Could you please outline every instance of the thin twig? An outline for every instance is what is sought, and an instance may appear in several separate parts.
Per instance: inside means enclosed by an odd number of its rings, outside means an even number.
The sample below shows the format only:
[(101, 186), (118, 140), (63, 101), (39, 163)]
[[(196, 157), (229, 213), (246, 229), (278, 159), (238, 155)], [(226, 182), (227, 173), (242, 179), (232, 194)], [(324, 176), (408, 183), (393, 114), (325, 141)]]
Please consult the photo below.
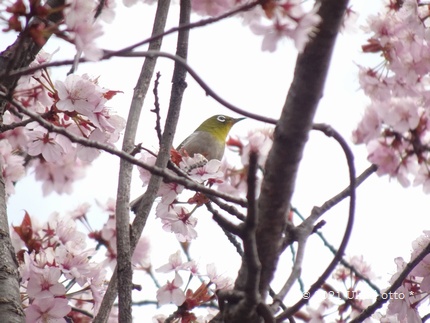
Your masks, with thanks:
[(213, 208), (210, 202), (209, 202), (205, 204), (209, 212), (213, 213), (212, 214), (213, 219), (222, 229), (232, 233), (236, 235), (241, 236), (242, 234), (242, 227), (238, 225), (236, 225), (229, 221), (221, 215), (218, 211)]
[(106, 0), (98, 0), (99, 2), (99, 3), (96, 8), (94, 16), (94, 19), (97, 19), (101, 14), (103, 10), (106, 5)]
[[(346, 141), (340, 134), (331, 127), (327, 125), (320, 124), (318, 125), (314, 125), (314, 129), (321, 131), (326, 135), (335, 139), (341, 147), (347, 160), (350, 185), (351, 190), (350, 191), (349, 211), (347, 223), (343, 237), (340, 245), (338, 251), (328, 266), (322, 274), (311, 286), (308, 291), (309, 298), (302, 298), (295, 304), (281, 314), (277, 316), (277, 322), (280, 322), (296, 313), (300, 308), (309, 302), (309, 300), (322, 285), (336, 267), (341, 260), (343, 256), (351, 234), (353, 226), (355, 210), (356, 195), (356, 191), (354, 158), (353, 154)], [(317, 220), (310, 216), (298, 227), (307, 225), (313, 227), (312, 223), (313, 223)]]
[(155, 128), (159, 142), (159, 145), (161, 145), (162, 134), (161, 125), (160, 107), (158, 94), (158, 90), (159, 80), (161, 76), (161, 72), (157, 72), (156, 74), (156, 78), (154, 82), (154, 87), (153, 91), (155, 99), (154, 104), (154, 109), (149, 110), (154, 113), (155, 113), (156, 117), (156, 124)]
[(214, 196), (213, 196), (206, 194), (207, 198), (209, 199), (223, 210), (229, 213), (237, 218), (242, 221), (246, 220), (245, 219), (245, 215), (232, 205), (228, 204), (224, 202), (220, 199)]
[[(426, 247), (418, 254), (416, 258), (407, 263), (404, 269), (390, 287), (386, 290), (385, 290), (384, 294), (389, 295), (397, 290), (401, 286), (403, 282), (414, 268), (430, 253), (430, 243), (428, 243)], [(374, 303), (363, 310), (363, 312), (352, 320), (351, 319), (350, 323), (356, 323), (363, 322), (367, 318), (371, 316), (375, 311), (383, 306), (391, 297), (383, 297), (379, 295)]]
[[(0, 133), (2, 133), (9, 130), (13, 130), (19, 127), (24, 127), (28, 124), (34, 121), (33, 119), (29, 118), (27, 119), (22, 121), (9, 124), (4, 124), (0, 125)], [(44, 118), (50, 114), (50, 112), (46, 112), (46, 113), (39, 115), (43, 118)]]
[(294, 260), (292, 268), (290, 275), (285, 283), (281, 289), (278, 293), (274, 298), (274, 301), (272, 307), (276, 309), (282, 301), (293, 286), (296, 281), (300, 278), (302, 265), (304, 259), (306, 242), (311, 232), (306, 232), (308, 233), (299, 234), (297, 255)]

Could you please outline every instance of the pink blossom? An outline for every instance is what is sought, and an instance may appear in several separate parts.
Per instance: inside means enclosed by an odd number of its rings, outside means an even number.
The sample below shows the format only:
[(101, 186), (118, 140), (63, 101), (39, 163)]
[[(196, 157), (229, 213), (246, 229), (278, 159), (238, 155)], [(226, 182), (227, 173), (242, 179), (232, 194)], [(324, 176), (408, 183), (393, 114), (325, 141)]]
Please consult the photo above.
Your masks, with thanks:
[(204, 165), (200, 167), (195, 168), (189, 171), (189, 174), (190, 178), (199, 183), (202, 183), (208, 180), (215, 180), (223, 177), (224, 174), (220, 171), (220, 167), (221, 163), (219, 160), (213, 159), (209, 161)]
[(65, 82), (60, 81), (56, 81), (55, 86), (56, 87), (59, 99), (56, 107), (62, 111), (76, 111), (87, 116), (93, 113), (95, 107), (93, 103), (100, 95), (95, 84), (86, 77), (84, 77), (72, 74), (67, 76)]
[(365, 261), (363, 256), (362, 255), (360, 256), (352, 256), (349, 260), (350, 265), (359, 273), (364, 277), (370, 280), (374, 280), (376, 277), (375, 273), (371, 270), (371, 266), (367, 263)]
[(150, 256), (150, 242), (149, 238), (145, 237), (141, 237), (138, 242), (134, 251), (132, 258), (132, 262), (134, 266), (138, 269), (147, 269), (151, 267)]
[(56, 261), (58, 264), (64, 275), (68, 279), (76, 279), (76, 282), (81, 286), (88, 282), (91, 277), (95, 276), (99, 269), (97, 265), (89, 262), (89, 257), (95, 253), (91, 250), (83, 251), (79, 254), (74, 254), (68, 251), (64, 248), (57, 247), (55, 251), (56, 253)]
[(429, 194), (430, 192), (430, 174), (429, 170), (428, 165), (424, 164), (421, 164), (419, 169), (414, 180), (413, 184), (414, 186), (421, 185), (422, 185), (424, 193)]
[(48, 163), (37, 160), (32, 163), (34, 167), (36, 180), (43, 182), (42, 187), (44, 197), (54, 191), (60, 194), (65, 193), (71, 194), (72, 190), (72, 186), (73, 182), (83, 177), (84, 175), (84, 169), (86, 165), (79, 160), (74, 159), (63, 160), (63, 164), (58, 164)]
[(57, 213), (53, 213), (48, 221), (49, 228), (55, 230), (54, 240), (59, 242), (69, 250), (67, 251), (80, 253), (86, 246), (86, 236), (84, 233), (77, 230), (76, 222), (72, 218), (65, 216), (61, 216)]
[(300, 52), (304, 51), (305, 46), (312, 37), (313, 37), (317, 30), (317, 27), (321, 21), (321, 17), (317, 14), (318, 8), (319, 10), (319, 5), (315, 5), (312, 10), (304, 14), (299, 18), (298, 23), (292, 34), (292, 38), (294, 41), (296, 49)]
[(198, 269), (198, 265), (195, 260), (191, 260), (191, 261), (186, 262), (179, 266), (180, 269), (183, 270), (190, 271), (191, 274), (196, 275), (197, 275), (199, 271)]
[(178, 306), (182, 305), (186, 298), (184, 292), (179, 288), (183, 283), (182, 278), (176, 272), (175, 278), (172, 282), (168, 282), (157, 291), (156, 297), (159, 305), (165, 305), (163, 304), (173, 303)]
[[(421, 290), (426, 293), (430, 293), (430, 255), (426, 255), (422, 260), (411, 272), (410, 275), (422, 278), (420, 285)], [(430, 242), (430, 231), (424, 231), (424, 234), (418, 238), (412, 243), (413, 251), (411, 255), (411, 260), (416, 258)]]
[[(100, 154), (101, 153), (98, 149), (86, 146), (81, 145), (77, 145), (77, 157), (81, 159), (82, 161), (87, 162), (91, 162), (97, 158)], [(108, 134), (104, 133), (99, 129), (94, 129), (91, 133), (88, 139), (94, 141), (104, 144), (106, 144), (108, 139)]]
[(159, 214), (157, 212), (157, 217), (159, 217), (163, 224), (163, 229), (166, 231), (175, 233), (179, 241), (183, 242), (192, 240), (197, 237), (197, 233), (194, 228), (197, 223), (197, 219), (193, 217), (189, 211), (185, 207), (177, 205), (174, 205), (167, 213)]
[(67, 322), (64, 318), (71, 310), (71, 308), (68, 304), (68, 300), (61, 298), (53, 298), (51, 299), (36, 299), (31, 303), (29, 307), (25, 309), (26, 319), (26, 323), (42, 323), (49, 322), (58, 323)]
[(262, 129), (250, 131), (247, 136), (244, 140), (247, 141), (242, 150), (241, 156), (241, 161), (243, 165), (249, 165), (249, 155), (251, 151), (258, 153), (258, 163), (260, 166), (264, 166), (269, 152), (272, 146), (273, 142), (273, 128), (271, 129)]
[(116, 4), (115, 0), (107, 0), (104, 2), (104, 6), (100, 15), (99, 18), (103, 21), (107, 23), (112, 23), (114, 20), (115, 16), (115, 12)]
[(174, 182), (167, 183), (162, 182), (158, 191), (158, 196), (161, 196), (161, 200), (160, 203), (167, 205), (171, 204), (183, 190), (184, 186), (181, 185)]
[(38, 272), (33, 271), (30, 275), (29, 280), (27, 286), (27, 293), (30, 298), (44, 299), (49, 298), (56, 296), (61, 296), (65, 295), (66, 291), (64, 286), (58, 282), (62, 274), (60, 268), (51, 267), (47, 267)]
[(91, 294), (93, 298), (94, 302), (94, 306), (93, 311), (96, 316), (98, 312), (104, 295), (107, 288), (106, 281), (106, 276), (107, 272), (106, 271), (102, 266), (98, 266), (97, 268), (98, 270), (93, 271), (94, 275), (90, 278), (89, 283), (89, 285), (91, 290)]
[(275, 21), (268, 25), (264, 25), (258, 22), (250, 25), (251, 31), (257, 35), (263, 35), (263, 40), (261, 48), (264, 51), (274, 52), (277, 48), (278, 42), (285, 39), (292, 34), (290, 27), (291, 26), (278, 20)]
[(378, 137), (381, 131), (381, 120), (377, 112), (376, 108), (374, 103), (366, 108), (365, 113), (362, 119), (355, 130), (353, 132), (353, 140), (355, 144), (367, 143), (371, 140)]
[(218, 274), (216, 270), (215, 264), (208, 264), (206, 270), (207, 268), (207, 274), (211, 282), (215, 284), (217, 290), (221, 290), (230, 289), (233, 287), (233, 282), (231, 278)]
[(81, 220), (81, 221), (86, 218), (86, 214), (87, 214), (91, 207), (91, 205), (87, 202), (85, 202), (81, 204), (72, 211), (68, 213), (68, 216), (73, 220)]
[(50, 133), (45, 129), (40, 127), (27, 132), (27, 135), (29, 139), (27, 149), (28, 154), (32, 156), (37, 156), (41, 154), (46, 161), (52, 163), (57, 163), (62, 160), (63, 155), (66, 153), (65, 147), (60, 140), (61, 136), (55, 133)]
[(15, 155), (13, 152), (11, 146), (7, 140), (0, 140), (0, 159), (1, 171), (2, 171), (6, 189), (6, 193), (9, 195), (15, 193), (14, 183), (20, 179), (25, 175), (24, 160), (23, 156)]
[(98, 22), (94, 22), (93, 16), (94, 16), (95, 3), (93, 1), (79, 0), (73, 0), (75, 1), (68, 0), (67, 2), (68, 6), (64, 9), (65, 22), (68, 28), (68, 30), (72, 39), (75, 43), (77, 49), (85, 54), (86, 58), (92, 60), (96, 60), (100, 59), (103, 53), (95, 44), (95, 39), (103, 34), (101, 26)]
[(277, 48), (278, 43), (282, 40), (288, 38), (293, 39), (297, 50), (301, 52), (310, 38), (316, 30), (316, 26), (320, 23), (321, 17), (317, 15), (318, 6), (314, 6), (309, 12), (305, 12), (300, 1), (294, 0), (287, 0), (276, 2), (277, 6), (270, 9), (270, 13), (266, 12), (266, 16), (270, 17), (264, 21), (254, 20), (250, 22), (250, 28), (255, 34), (263, 36), (262, 49), (264, 51), (274, 52)]
[(310, 318), (309, 322), (312, 323), (324, 323), (326, 322), (325, 318), (327, 314), (327, 310), (331, 309), (335, 304), (328, 298), (327, 297), (322, 301), (321, 301), (317, 309), (316, 310), (312, 308), (309, 305), (306, 309), (309, 314), (310, 314)]
[(369, 142), (367, 147), (369, 152), (369, 156), (368, 157), (369, 161), (379, 166), (377, 171), (378, 175), (388, 174), (394, 176), (398, 169), (401, 161), (399, 156), (397, 152), (391, 147), (384, 143), (379, 140), (373, 140)]
[(428, 107), (430, 100), (428, 85), (430, 81), (430, 56), (428, 36), (428, 26), (426, 20), (429, 14), (428, 8), (422, 8), (416, 0), (407, 0), (398, 8), (389, 5), (383, 14), (369, 18), (366, 30), (371, 34), (367, 43), (363, 47), (363, 51), (372, 53), (379, 52), (383, 60), (381, 70), (361, 68), (359, 74), (361, 86), (372, 101), (371, 105), (353, 135), (356, 143), (366, 143), (369, 155), (368, 159), (378, 165), (378, 175), (387, 174), (398, 179), (403, 186), (409, 185), (410, 178), (414, 177), (414, 185), (423, 185), (424, 192), (430, 192), (426, 169), (428, 165), (429, 156), (427, 144), (430, 137), (429, 111)]
[[(27, 146), (27, 143), (28, 139), (26, 135), (25, 128), (23, 127), (18, 127), (11, 130), (6, 131), (1, 134), (0, 135), (0, 139), (1, 139), (5, 138), (14, 149), (21, 149)], [(3, 121), (5, 125), (9, 125), (22, 120), (13, 115), (8, 111), (5, 111), (4, 115), (3, 116)]]
[(200, 15), (217, 16), (222, 14), (234, 8), (236, 2), (233, 0), (192, 0), (191, 2), (192, 10), (196, 13)]
[(397, 315), (397, 319), (401, 322), (414, 323), (421, 323), (422, 321), (419, 314), (416, 309), (412, 304), (413, 302), (409, 296), (409, 291), (403, 286), (396, 290), (397, 295), (401, 293), (402, 297), (394, 297), (390, 299), (387, 310), (387, 315)]
[(182, 264), (183, 264), (181, 254), (181, 252), (179, 250), (173, 254), (169, 256), (169, 260), (168, 263), (162, 266), (155, 270), (157, 272), (163, 273), (167, 273), (172, 271), (176, 271), (181, 268)]
[[(140, 157), (139, 160), (144, 163), (150, 166), (156, 165), (155, 164), (156, 157), (153, 155), (147, 152), (142, 152)], [(145, 169), (140, 167), (138, 167), (139, 172), (140, 174), (140, 178), (142, 181), (144, 186), (148, 185), (151, 175), (151, 173)]]

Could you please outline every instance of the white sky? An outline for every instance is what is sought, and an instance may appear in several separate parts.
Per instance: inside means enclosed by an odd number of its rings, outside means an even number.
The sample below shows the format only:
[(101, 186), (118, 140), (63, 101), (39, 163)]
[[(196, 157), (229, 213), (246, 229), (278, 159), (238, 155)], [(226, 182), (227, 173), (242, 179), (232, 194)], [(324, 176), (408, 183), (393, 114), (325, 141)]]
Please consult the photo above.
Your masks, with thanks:
[[(274, 53), (261, 53), (261, 39), (242, 26), (239, 20), (233, 19), (192, 31), (190, 39), (189, 63), (218, 94), (243, 109), (275, 118), (279, 116), (291, 79), (297, 53), (288, 40)], [(359, 188), (354, 231), (346, 255), (363, 255), (381, 280), (376, 283), (382, 288), (387, 286), (387, 281), (395, 271), (394, 258), (400, 256), (409, 261), (411, 242), (426, 228), (430, 200), (419, 188), (403, 188), (397, 183), (374, 175)], [(376, 57), (367, 57), (359, 52), (366, 38), (358, 27), (356, 33), (347, 33), (339, 37), (325, 91), (315, 121), (328, 123), (343, 134), (350, 142), (351, 132), (363, 113), (368, 100), (359, 89), (356, 62), (374, 67), (380, 60)], [(102, 156), (87, 173), (87, 179), (76, 183), (72, 196), (53, 194), (43, 199), (40, 183), (35, 183), (32, 174), (16, 185), (17, 194), (10, 198), (8, 209), (11, 223), (18, 224), (25, 211), (44, 220), (54, 211), (65, 212), (84, 202), (105, 201), (116, 194), (118, 160), (111, 156)], [(321, 133), (312, 133), (301, 165), (293, 202), (303, 215), (308, 215), (313, 206), (319, 205), (347, 186), (348, 175), (343, 153), (333, 140), (326, 138)], [(84, 64), (79, 67), (78, 74), (88, 73), (93, 76), (100, 76), (100, 84), (108, 89), (124, 91), (112, 100), (110, 106), (125, 118), (135, 84), (143, 59), (120, 58), (96, 64)], [(192, 244), (191, 252), (201, 263), (215, 262), (221, 271), (235, 276), (239, 264), (234, 252), (207, 213), (201, 213), (197, 227), (199, 238)], [(100, 41), (102, 48), (118, 49), (144, 39), (149, 35), (155, 7), (138, 5), (130, 9), (118, 11), (115, 24), (105, 26), (105, 36)], [(175, 143), (179, 143), (202, 121), (213, 114), (222, 113), (234, 115), (208, 97), (189, 76)], [(331, 259), (330, 255), (317, 237), (311, 237), (308, 244), (308, 252), (303, 269), (304, 281), (307, 287), (317, 278)], [(152, 249), (155, 268), (167, 261), (168, 256), (179, 248), (173, 235), (163, 232), (159, 222), (151, 218), (144, 233), (156, 239)], [(345, 201), (323, 217), (327, 224), (320, 230), (333, 245), (338, 246), (346, 223), (348, 205)], [(150, 149), (156, 146), (156, 136), (153, 130), (154, 116), (149, 110), (153, 107), (152, 88), (142, 115), (138, 140)], [(162, 58), (157, 69), (161, 71), (160, 101), (164, 116), (168, 107), (172, 62)], [(360, 14), (359, 25), (369, 13), (376, 13), (381, 4), (376, 1), (355, 1), (351, 5)], [(53, 59), (72, 58), (73, 49), (60, 41), (50, 41), (46, 49), (49, 53), (60, 46), (60, 51)], [(368, 167), (365, 147), (351, 144), (355, 154), (357, 174)], [(245, 120), (235, 126), (231, 134), (245, 134), (252, 128), (265, 126), (251, 120)], [(176, 36), (170, 35), (163, 42), (163, 51), (174, 52)], [(94, 228), (102, 224), (104, 220), (95, 206), (91, 212)], [(168, 28), (176, 25), (178, 7), (173, 7), (170, 13)], [(133, 187), (133, 197), (141, 194), (140, 181), (136, 172)], [(11, 42), (14, 36), (0, 34), (1, 49)], [(64, 79), (67, 69), (55, 69), (55, 76)], [(160, 279), (161, 284), (173, 277), (165, 276)], [(288, 272), (289, 254), (285, 264)], [(194, 21), (200, 18), (193, 15)]]

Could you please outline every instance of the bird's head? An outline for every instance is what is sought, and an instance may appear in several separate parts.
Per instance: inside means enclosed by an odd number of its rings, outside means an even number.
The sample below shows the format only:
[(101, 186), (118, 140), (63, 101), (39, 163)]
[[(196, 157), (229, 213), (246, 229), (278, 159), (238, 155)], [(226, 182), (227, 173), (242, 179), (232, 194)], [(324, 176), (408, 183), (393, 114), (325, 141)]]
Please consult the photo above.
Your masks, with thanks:
[(234, 118), (224, 115), (214, 115), (203, 122), (195, 131), (203, 131), (211, 133), (215, 137), (220, 141), (225, 142), (227, 136), (229, 132), (233, 125), (246, 118)]

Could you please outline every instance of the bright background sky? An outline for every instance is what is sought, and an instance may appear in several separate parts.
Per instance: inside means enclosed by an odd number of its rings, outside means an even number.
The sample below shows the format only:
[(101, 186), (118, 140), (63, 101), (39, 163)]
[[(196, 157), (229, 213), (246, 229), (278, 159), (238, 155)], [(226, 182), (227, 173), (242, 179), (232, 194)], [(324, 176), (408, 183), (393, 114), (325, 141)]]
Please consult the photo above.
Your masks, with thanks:
[[(233, 18), (219, 23), (191, 31), (188, 63), (219, 95), (242, 109), (274, 118), (279, 117), (291, 80), (297, 53), (290, 41), (284, 41), (275, 53), (261, 52), (261, 39), (242, 26), (239, 19)], [(409, 261), (412, 241), (426, 228), (430, 200), (419, 188), (404, 188), (394, 181), (374, 175), (359, 188), (354, 230), (347, 251), (347, 256), (362, 255), (381, 279), (376, 283), (382, 288), (387, 287), (387, 282), (396, 269), (393, 259), (400, 256)], [(355, 32), (347, 32), (339, 36), (323, 97), (315, 121), (330, 124), (345, 136), (355, 153), (357, 175), (369, 166), (365, 147), (351, 144), (351, 133), (363, 113), (368, 101), (359, 88), (357, 63), (373, 67), (381, 61), (378, 57), (361, 54), (361, 47), (367, 37), (358, 26), (363, 25), (368, 14), (376, 14), (381, 5), (378, 1), (351, 1), (359, 17)], [(74, 209), (79, 203), (88, 202), (95, 205), (95, 199), (103, 202), (116, 195), (118, 160), (115, 156), (103, 155), (94, 162), (94, 166), (88, 170), (86, 179), (75, 183), (73, 195), (51, 195), (43, 197), (40, 183), (35, 182), (33, 173), (16, 185), (17, 193), (9, 199), (8, 209), (10, 222), (15, 225), (20, 222), (25, 210), (42, 221), (55, 211), (62, 213)], [(306, 217), (314, 206), (318, 206), (345, 188), (348, 182), (348, 174), (343, 153), (333, 140), (313, 132), (307, 145), (296, 186), (293, 203)], [(112, 109), (125, 118), (143, 58), (116, 58), (96, 64), (81, 64), (77, 74), (87, 73), (93, 76), (100, 76), (100, 84), (108, 89), (124, 91), (109, 102)], [(192, 244), (191, 252), (201, 264), (215, 262), (219, 271), (235, 277), (239, 264), (239, 259), (207, 212), (201, 212), (197, 229), (199, 236)], [(115, 23), (105, 26), (105, 35), (99, 42), (102, 48), (116, 50), (146, 38), (150, 34), (155, 7), (139, 4), (129, 9), (118, 7)], [(188, 87), (185, 93), (175, 144), (179, 143), (207, 117), (220, 113), (237, 116), (207, 96), (192, 78), (187, 77)], [(143, 234), (153, 238), (152, 256), (154, 269), (167, 262), (167, 258), (179, 248), (173, 235), (162, 230), (159, 221), (152, 216)], [(304, 285), (309, 286), (321, 273), (331, 259), (330, 253), (324, 248), (318, 237), (314, 236), (309, 239), (303, 270)], [(347, 217), (348, 205), (346, 200), (322, 217), (328, 223), (320, 230), (334, 246), (338, 246), (343, 234)], [(154, 129), (153, 98), (152, 87), (144, 105), (137, 142), (153, 150), (157, 144)], [(155, 71), (161, 71), (160, 100), (162, 115), (166, 115), (169, 99), (172, 62), (161, 58)], [(73, 58), (73, 48), (61, 41), (51, 40), (45, 48), (48, 53), (60, 48), (53, 60)], [(231, 135), (245, 135), (250, 129), (267, 126), (248, 119), (234, 126)], [(98, 208), (94, 206), (90, 212), (91, 222), (96, 229), (106, 220)], [(163, 42), (163, 50), (174, 53), (176, 37), (170, 34)], [(177, 4), (170, 10), (168, 28), (176, 25), (178, 9)], [(136, 171), (133, 184), (132, 196), (137, 196), (143, 191)], [(0, 51), (15, 38), (11, 34), (0, 34)], [(60, 68), (52, 71), (55, 78), (64, 79), (69, 68)], [(167, 275), (160, 278), (162, 284), (172, 276)], [(283, 264), (288, 272), (288, 259)], [(201, 18), (192, 16), (193, 22)]]

